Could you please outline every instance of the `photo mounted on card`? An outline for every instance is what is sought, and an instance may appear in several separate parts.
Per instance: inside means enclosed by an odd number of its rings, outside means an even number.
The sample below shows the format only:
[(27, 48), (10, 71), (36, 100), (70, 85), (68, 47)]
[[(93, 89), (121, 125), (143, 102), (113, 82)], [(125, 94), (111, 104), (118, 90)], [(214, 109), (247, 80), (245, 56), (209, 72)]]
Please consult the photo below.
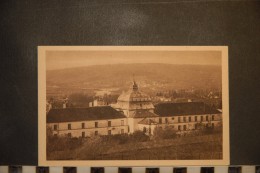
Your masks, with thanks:
[(38, 46), (38, 102), (39, 112), (38, 116), (39, 124), (39, 165), (44, 166), (72, 165), (77, 166), (83, 165), (96, 166), (151, 166), (155, 165), (160, 166), (185, 165), (228, 165), (230, 160), (229, 143), (229, 114), (228, 91), (228, 47), (224, 46)]

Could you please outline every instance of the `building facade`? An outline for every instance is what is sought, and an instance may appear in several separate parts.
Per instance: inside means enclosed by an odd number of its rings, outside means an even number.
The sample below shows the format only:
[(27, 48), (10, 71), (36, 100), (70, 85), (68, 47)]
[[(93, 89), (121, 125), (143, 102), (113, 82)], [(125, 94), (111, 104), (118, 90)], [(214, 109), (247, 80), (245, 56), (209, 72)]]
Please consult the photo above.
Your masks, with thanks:
[(207, 126), (214, 127), (222, 125), (222, 111), (211, 108), (202, 102), (196, 102), (174, 103), (169, 102), (153, 105), (151, 98), (146, 94), (140, 91), (138, 86), (135, 81), (134, 81), (131, 89), (118, 97), (117, 103), (109, 106), (97, 106), (86, 108), (77, 108), (51, 109), (47, 114), (47, 127), (52, 130), (54, 135), (74, 137), (85, 137), (95, 135), (105, 135), (126, 134), (133, 133), (138, 130), (145, 132), (148, 135), (153, 135), (154, 129), (158, 127), (159, 128), (171, 127), (175, 130), (181, 132), (187, 132), (199, 129), (202, 126)]
[(54, 135), (74, 137), (84, 137), (96, 135), (106, 135), (123, 134), (128, 133), (128, 129), (127, 120), (125, 116), (120, 112), (116, 111), (116, 110), (109, 106), (98, 106), (100, 107), (80, 108), (76, 108), (54, 109), (50, 110), (47, 116), (47, 128), (51, 129)]

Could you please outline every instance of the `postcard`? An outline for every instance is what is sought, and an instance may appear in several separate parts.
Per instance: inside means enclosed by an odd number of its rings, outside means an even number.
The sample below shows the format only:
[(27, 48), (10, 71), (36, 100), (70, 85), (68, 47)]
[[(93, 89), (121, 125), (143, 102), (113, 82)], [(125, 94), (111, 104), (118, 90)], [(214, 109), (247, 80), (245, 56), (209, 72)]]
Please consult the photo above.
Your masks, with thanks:
[(228, 46), (223, 46), (38, 46), (38, 94), (39, 160), (39, 165), (44, 166), (144, 166), (218, 165), (228, 165), (230, 156), (229, 147), (229, 108), (228, 85)]

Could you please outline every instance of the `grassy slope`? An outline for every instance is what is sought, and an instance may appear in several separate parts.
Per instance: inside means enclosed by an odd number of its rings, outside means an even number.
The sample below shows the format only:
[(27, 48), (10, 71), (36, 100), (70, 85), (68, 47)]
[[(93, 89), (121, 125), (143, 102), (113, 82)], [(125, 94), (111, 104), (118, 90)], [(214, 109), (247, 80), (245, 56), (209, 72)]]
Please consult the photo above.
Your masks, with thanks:
[(75, 150), (71, 150), (55, 152), (51, 153), (49, 159), (65, 160), (70, 159), (75, 160), (177, 160), (188, 159), (192, 160), (197, 159), (222, 159), (222, 139), (221, 134), (213, 134), (211, 135), (188, 137), (183, 137), (179, 138), (156, 141), (139, 142), (122, 144), (122, 145), (114, 144), (116, 145), (103, 143), (101, 145), (93, 143), (93, 145), (84, 145), (80, 148)]

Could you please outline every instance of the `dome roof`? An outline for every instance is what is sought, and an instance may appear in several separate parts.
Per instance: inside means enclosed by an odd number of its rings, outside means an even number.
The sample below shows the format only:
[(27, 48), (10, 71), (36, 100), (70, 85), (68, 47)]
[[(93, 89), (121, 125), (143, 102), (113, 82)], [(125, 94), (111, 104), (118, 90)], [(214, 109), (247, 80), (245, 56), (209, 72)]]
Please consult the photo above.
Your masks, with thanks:
[(134, 80), (134, 82), (132, 87), (133, 88), (128, 91), (124, 93), (123, 93), (118, 97), (118, 101), (130, 102), (135, 101), (142, 102), (142, 101), (144, 102), (151, 101), (151, 98), (146, 94), (140, 91), (139, 90), (138, 86)]
[(126, 116), (136, 118), (136, 117), (149, 116), (147, 117), (154, 115), (148, 111), (153, 112), (154, 108), (154, 106), (150, 97), (146, 94), (140, 91), (139, 90), (138, 86), (135, 81), (134, 81), (131, 89), (128, 91), (122, 94), (118, 97), (117, 104), (112, 106), (116, 107), (115, 108), (115, 109), (123, 111)]
[(131, 90), (127, 92), (122, 94), (118, 97), (118, 101), (128, 101), (126, 102), (131, 101), (151, 101), (150, 97), (146, 94), (142, 92), (138, 91), (131, 91)]

